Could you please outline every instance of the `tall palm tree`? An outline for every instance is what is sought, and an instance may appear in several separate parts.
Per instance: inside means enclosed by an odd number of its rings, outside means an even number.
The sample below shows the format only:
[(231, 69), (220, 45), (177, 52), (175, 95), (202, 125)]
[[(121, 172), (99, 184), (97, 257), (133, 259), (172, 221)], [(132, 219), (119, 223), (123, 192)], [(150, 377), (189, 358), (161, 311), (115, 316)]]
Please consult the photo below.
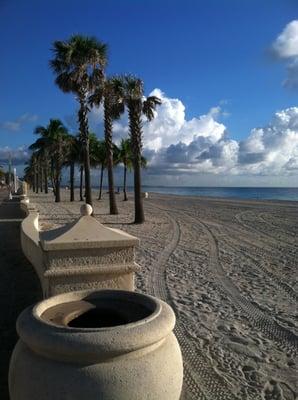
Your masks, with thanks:
[(107, 62), (107, 45), (93, 37), (78, 35), (72, 35), (68, 41), (55, 41), (53, 47), (54, 58), (49, 62), (56, 76), (56, 83), (63, 92), (70, 92), (74, 94), (79, 103), (78, 119), (84, 154), (85, 183), (86, 197), (86, 203), (92, 205), (92, 200), (90, 174), (89, 141), (88, 116), (89, 108), (89, 97), (94, 92), (95, 88), (101, 85), (104, 78), (104, 69)]
[(161, 100), (155, 96), (144, 98), (144, 86), (142, 80), (131, 75), (127, 75), (121, 78), (122, 83), (119, 87), (119, 95), (121, 92), (122, 100), (128, 109), (129, 127), (132, 150), (132, 160), (134, 172), (134, 187), (135, 209), (135, 223), (142, 223), (145, 221), (141, 191), (141, 167), (142, 145), (142, 115), (145, 115), (149, 121), (153, 119), (156, 106), (161, 104)]
[(82, 163), (81, 162), (80, 169), (80, 201), (84, 201), (83, 196), (83, 181), (84, 167)]
[(119, 162), (123, 163), (124, 168), (123, 183), (123, 189), (124, 199), (122, 200), (127, 201), (128, 199), (127, 197), (126, 186), (127, 170), (131, 170), (132, 166), (132, 159), (131, 142), (129, 138), (125, 139), (122, 139), (119, 148), (119, 152), (118, 156), (119, 158)]
[(98, 200), (101, 200), (102, 194), (103, 174), (105, 169), (107, 165), (107, 158), (105, 141), (103, 140), (98, 140), (96, 148), (96, 155), (97, 161), (100, 166), (100, 180), (99, 191)]
[(80, 160), (80, 152), (81, 154), (80, 146), (80, 142), (78, 136), (68, 135), (68, 136), (66, 140), (68, 142), (67, 145), (66, 163), (64, 163), (70, 167), (70, 202), (74, 201), (74, 182), (75, 168), (75, 164), (79, 162)]
[(114, 183), (113, 168), (114, 164), (113, 157), (113, 139), (112, 134), (113, 124), (113, 120), (118, 119), (124, 111), (124, 105), (121, 101), (119, 89), (121, 88), (122, 82), (118, 77), (111, 77), (98, 86), (94, 93), (90, 98), (90, 104), (98, 106), (103, 102), (104, 116), (104, 128), (106, 151), (108, 176), (109, 194), (110, 214), (118, 214), (117, 206), (114, 187)]
[(99, 144), (99, 140), (96, 135), (95, 133), (89, 132), (90, 144), (90, 163), (91, 167), (96, 168), (99, 164), (98, 155), (97, 153)]
[(32, 162), (34, 177), (34, 182), (33, 189), (34, 187), (34, 192), (38, 192), (38, 173), (37, 162), (37, 158), (35, 154), (33, 152), (32, 158)]
[(25, 181), (29, 183), (32, 188), (33, 192), (35, 192), (36, 188), (36, 177), (35, 173), (34, 162), (35, 155), (34, 152), (26, 163), (27, 166), (24, 169), (24, 177)]
[[(128, 201), (126, 187), (127, 175), (127, 171), (131, 171), (133, 167), (132, 147), (130, 138), (125, 138), (127, 139), (122, 139), (118, 150), (118, 163), (122, 163), (124, 168), (123, 181), (123, 187), (124, 201)], [(147, 162), (146, 158), (142, 155), (141, 156), (141, 168), (146, 168), (147, 164)]]
[(1, 181), (5, 176), (5, 173), (2, 166), (0, 164), (0, 177)]
[[(49, 123), (46, 127), (42, 126), (36, 126), (35, 133), (40, 135), (39, 139), (28, 148), (32, 149), (32, 150), (36, 149), (36, 160), (38, 160), (38, 155), (43, 153), (50, 154), (51, 168), (51, 179), (52, 179), (55, 196), (55, 201), (60, 203), (60, 188), (62, 167), (65, 162), (65, 156), (68, 146), (68, 139), (69, 137), (67, 129), (59, 119), (51, 119)], [(39, 174), (37, 174), (37, 180), (39, 180)], [(38, 181), (36, 185), (38, 191)]]

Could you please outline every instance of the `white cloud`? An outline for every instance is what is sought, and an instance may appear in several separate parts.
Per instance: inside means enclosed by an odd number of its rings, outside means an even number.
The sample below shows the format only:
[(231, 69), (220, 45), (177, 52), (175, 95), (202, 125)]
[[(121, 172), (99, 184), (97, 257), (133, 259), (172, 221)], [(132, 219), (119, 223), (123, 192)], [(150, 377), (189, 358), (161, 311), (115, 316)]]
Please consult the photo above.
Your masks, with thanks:
[(25, 113), (14, 120), (12, 121), (8, 121), (0, 122), (0, 129), (8, 131), (15, 132), (19, 131), (28, 123), (34, 122), (38, 119), (38, 115), (32, 115), (28, 113)]
[[(277, 176), (286, 177), (297, 173), (298, 145), (298, 106), (276, 112), (271, 122), (266, 126), (253, 129), (244, 141), (237, 141), (230, 138), (226, 127), (220, 120), (226, 112), (218, 106), (210, 109), (207, 113), (190, 119), (186, 119), (185, 107), (180, 99), (167, 97), (160, 89), (155, 89), (149, 94), (161, 97), (162, 105), (157, 108), (154, 119), (150, 122), (144, 119), (143, 132), (144, 153), (150, 163), (146, 174), (153, 176), (161, 175), (173, 183), (177, 182), (177, 177), (186, 174), (194, 176), (201, 176), (205, 174), (221, 177), (228, 176), (232, 177), (241, 176), (251, 177), (262, 176)], [(114, 122), (114, 137), (116, 141), (128, 135), (127, 114), (121, 120)]]
[(188, 145), (198, 137), (205, 137), (212, 142), (218, 141), (224, 133), (225, 129), (224, 125), (216, 121), (216, 117), (220, 116), (221, 112), (220, 107), (214, 107), (205, 115), (190, 120), (186, 120), (185, 115), (185, 107), (180, 99), (169, 98), (159, 89), (155, 89), (149, 94), (159, 97), (162, 101), (162, 105), (157, 107), (155, 119), (149, 123), (144, 122), (144, 146), (149, 149), (156, 151), (164, 147), (182, 142)]
[(284, 176), (293, 174), (298, 158), (298, 107), (293, 107), (276, 112), (271, 123), (264, 127), (252, 130), (247, 139), (239, 143), (238, 163), (234, 167), (234, 172), (250, 175), (259, 175)]
[(283, 58), (298, 57), (298, 20), (294, 20), (288, 23), (284, 29), (272, 45), (273, 49), (278, 57)]
[(272, 45), (272, 49), (274, 53), (277, 57), (281, 59), (286, 60), (287, 64), (286, 66), (287, 70), (287, 77), (283, 83), (285, 87), (292, 89), (298, 89), (298, 20), (294, 20), (288, 23), (280, 35), (276, 39)]
[(0, 165), (7, 165), (9, 160), (9, 158), (11, 158), (12, 164), (15, 165), (21, 165), (25, 163), (28, 160), (29, 156), (29, 152), (27, 146), (21, 146), (15, 149), (13, 149), (7, 146), (3, 147), (0, 147)]
[[(216, 120), (222, 115), (219, 107), (214, 108), (204, 115), (189, 120), (185, 120), (184, 106), (180, 100), (167, 98), (162, 92), (162, 99), (166, 106), (157, 112), (156, 118), (153, 122), (145, 123), (144, 130), (145, 153), (150, 161), (148, 171), (157, 174), (181, 174), (187, 172), (195, 174), (207, 173), (215, 175), (276, 176), (294, 175), (297, 171), (298, 147), (298, 106), (276, 112), (271, 122), (267, 126), (253, 129), (245, 140), (239, 142), (230, 138), (224, 125)], [(183, 119), (178, 112), (176, 121), (171, 107), (172, 99), (175, 105), (179, 103), (179, 109), (183, 111)], [(153, 137), (155, 146), (151, 146)], [(155, 89), (154, 93), (159, 94)]]

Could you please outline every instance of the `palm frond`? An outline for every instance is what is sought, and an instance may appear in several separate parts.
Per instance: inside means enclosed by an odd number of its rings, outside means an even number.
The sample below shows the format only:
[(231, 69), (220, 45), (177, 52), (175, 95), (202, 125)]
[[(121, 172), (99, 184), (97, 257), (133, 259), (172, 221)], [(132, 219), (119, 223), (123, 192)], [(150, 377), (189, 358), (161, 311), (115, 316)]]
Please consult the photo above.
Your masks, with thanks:
[(104, 78), (104, 69), (107, 63), (107, 45), (92, 36), (73, 35), (66, 41), (55, 41), (52, 50), (54, 57), (50, 62), (50, 66), (56, 75), (56, 83), (60, 88), (64, 92), (84, 93), (92, 91), (100, 84)]
[(146, 98), (146, 99), (143, 103), (143, 113), (147, 118), (150, 122), (155, 116), (154, 112), (155, 110), (157, 105), (161, 105), (162, 103), (161, 99), (160, 99), (156, 96), (150, 96)]

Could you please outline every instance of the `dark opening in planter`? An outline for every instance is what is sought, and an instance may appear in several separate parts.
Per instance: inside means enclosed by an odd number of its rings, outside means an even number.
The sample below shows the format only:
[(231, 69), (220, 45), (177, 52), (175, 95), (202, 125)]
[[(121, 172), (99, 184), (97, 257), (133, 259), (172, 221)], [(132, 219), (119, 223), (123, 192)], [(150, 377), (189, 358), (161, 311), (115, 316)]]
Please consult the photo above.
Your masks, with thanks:
[(73, 328), (100, 328), (117, 326), (137, 322), (150, 316), (155, 308), (149, 302), (145, 304), (141, 302), (133, 301), (133, 298), (127, 299), (109, 297), (111, 298), (87, 299), (59, 304), (49, 308), (44, 312), (42, 313), (41, 317), (43, 320), (56, 325), (72, 327)]
[(109, 327), (121, 325), (126, 324), (130, 322), (121, 313), (111, 309), (107, 308), (93, 308), (88, 311), (69, 321), (68, 326), (72, 327), (85, 328), (96, 328)]

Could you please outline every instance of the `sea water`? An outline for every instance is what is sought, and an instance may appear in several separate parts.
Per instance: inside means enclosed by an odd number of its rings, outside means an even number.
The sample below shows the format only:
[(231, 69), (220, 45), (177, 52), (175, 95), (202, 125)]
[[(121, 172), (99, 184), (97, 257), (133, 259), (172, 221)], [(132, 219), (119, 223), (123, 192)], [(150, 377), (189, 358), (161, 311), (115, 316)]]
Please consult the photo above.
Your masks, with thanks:
[[(185, 195), (194, 196), (200, 196), (217, 197), (228, 198), (249, 199), (272, 200), (279, 200), (298, 201), (298, 188), (284, 188), (242, 187), (176, 187), (154, 186), (143, 186), (143, 191), (165, 194)], [(129, 187), (129, 191), (134, 188)]]

